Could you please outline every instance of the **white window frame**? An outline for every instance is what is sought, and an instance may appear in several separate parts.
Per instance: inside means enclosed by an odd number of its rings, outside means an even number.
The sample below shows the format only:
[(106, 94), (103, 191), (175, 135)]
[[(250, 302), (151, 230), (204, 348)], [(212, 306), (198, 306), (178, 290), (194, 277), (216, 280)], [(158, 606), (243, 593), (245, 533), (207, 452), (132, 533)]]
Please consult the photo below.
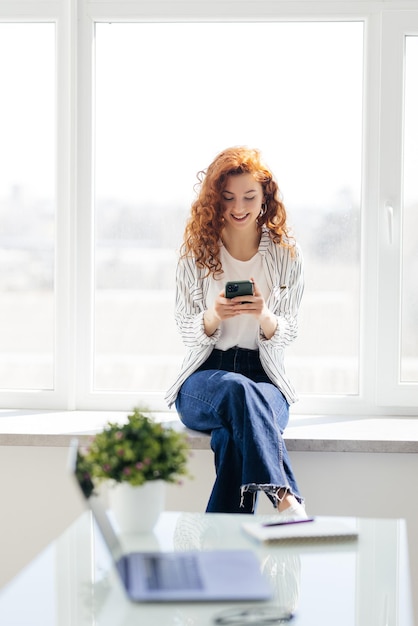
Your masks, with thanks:
[[(394, 370), (399, 347), (394, 340), (393, 325), (399, 329), (400, 319), (392, 298), (389, 302), (385, 294), (387, 275), (399, 291), (400, 285), (395, 263), (400, 263), (399, 204), (401, 177), (393, 164), (400, 155), (398, 143), (402, 121), (402, 104), (395, 99), (391, 71), (395, 72), (395, 82), (402, 79), (397, 35), (391, 43), (392, 32), (387, 29), (404, 28), (403, 16), (412, 23), (418, 17), (418, 1), (344, 2), (323, 3), (316, 0), (273, 2), (266, 0), (232, 1), (202, 0), (161, 2), (157, 0), (63, 0), (39, 1), (0, 0), (0, 19), (30, 21), (53, 20), (57, 26), (58, 117), (57, 176), (56, 315), (55, 391), (35, 391), (0, 392), (0, 407), (100, 410), (128, 410), (141, 401), (156, 410), (167, 410), (162, 393), (92, 392), (93, 374), (93, 132), (93, 49), (94, 23), (102, 21), (269, 21), (307, 20), (318, 21), (363, 20), (365, 25), (364, 126), (362, 213), (362, 253), (360, 353), (360, 387), (358, 396), (305, 396), (293, 408), (294, 413), (317, 414), (388, 415), (413, 414), (418, 400), (418, 387), (394, 385)], [(395, 208), (392, 245), (388, 247), (386, 201)], [(396, 111), (396, 132), (388, 119)]]
[(74, 353), (75, 337), (75, 284), (73, 268), (75, 264), (75, 233), (74, 229), (76, 208), (75, 198), (76, 128), (76, 108), (75, 104), (76, 82), (75, 60), (76, 56), (76, 36), (74, 26), (76, 22), (76, 9), (73, 3), (61, 0), (21, 2), (0, 0), (0, 22), (55, 23), (56, 35), (56, 73), (57, 81), (56, 104), (56, 205), (55, 228), (55, 291), (54, 366), (53, 371), (54, 387), (53, 391), (33, 390), (1, 390), (0, 395), (0, 407), (29, 409), (34, 408), (54, 409), (59, 408), (73, 408), (75, 395), (74, 376), (76, 354)]
[(405, 42), (408, 35), (418, 36), (418, 11), (405, 11), (400, 13), (384, 12), (382, 18), (382, 33), (387, 43), (382, 52), (382, 73), (380, 178), (379, 213), (379, 266), (380, 270), (378, 302), (379, 318), (377, 389), (377, 403), (384, 406), (408, 406), (413, 407), (418, 405), (418, 383), (405, 383), (400, 382), (401, 358), (401, 270), (402, 236), (403, 180), (403, 160), (404, 148), (403, 144), (404, 114)]

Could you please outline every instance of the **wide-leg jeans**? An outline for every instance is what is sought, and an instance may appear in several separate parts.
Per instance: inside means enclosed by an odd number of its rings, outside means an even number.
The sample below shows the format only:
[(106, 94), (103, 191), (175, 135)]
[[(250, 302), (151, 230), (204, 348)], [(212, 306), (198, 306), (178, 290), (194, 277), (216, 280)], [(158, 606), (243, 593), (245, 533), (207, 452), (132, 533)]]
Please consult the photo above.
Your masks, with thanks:
[(289, 419), (289, 405), (280, 390), (270, 382), (261, 365), (258, 351), (233, 348), (225, 351), (215, 349), (204, 364), (183, 383), (176, 400), (176, 408), (181, 420), (188, 428), (211, 433), (211, 447), (214, 453), (216, 478), (207, 507), (207, 512), (244, 513), (254, 513), (258, 491), (264, 491), (276, 507), (277, 491), (282, 488), (286, 489), (302, 502), (282, 435)]

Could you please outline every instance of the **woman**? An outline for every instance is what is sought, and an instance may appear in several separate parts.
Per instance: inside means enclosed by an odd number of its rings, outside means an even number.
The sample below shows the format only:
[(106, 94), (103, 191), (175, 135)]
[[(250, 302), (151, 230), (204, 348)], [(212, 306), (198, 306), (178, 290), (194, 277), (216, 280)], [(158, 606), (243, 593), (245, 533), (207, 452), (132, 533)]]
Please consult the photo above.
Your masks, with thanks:
[[(298, 247), (288, 234), (285, 208), (281, 200), (278, 186), (257, 150), (235, 146), (220, 153), (206, 171), (197, 174), (200, 185), (186, 228), (176, 276), (176, 319), (187, 353), (178, 378), (165, 397), (170, 407), (174, 402), (181, 420), (188, 428), (211, 433), (211, 446), (215, 456), (216, 478), (207, 508), (207, 512), (254, 512), (258, 491), (264, 491), (284, 518), (306, 516), (282, 435), (289, 418), (289, 404), (296, 400), (295, 392), (284, 371), (284, 349), (297, 335), (297, 314), (303, 290), (302, 258)], [(253, 284), (253, 296), (225, 298), (225, 282), (250, 279)]]

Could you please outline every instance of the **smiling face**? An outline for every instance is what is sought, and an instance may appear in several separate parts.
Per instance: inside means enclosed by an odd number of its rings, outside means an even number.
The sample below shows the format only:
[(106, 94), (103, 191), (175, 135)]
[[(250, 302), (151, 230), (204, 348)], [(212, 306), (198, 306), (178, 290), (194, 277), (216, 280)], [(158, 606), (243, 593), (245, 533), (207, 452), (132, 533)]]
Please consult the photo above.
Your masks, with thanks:
[(231, 175), (227, 177), (225, 187), (222, 193), (222, 203), (224, 223), (224, 228), (233, 232), (237, 230), (242, 231), (248, 231), (246, 229), (257, 230), (257, 218), (260, 212), (264, 197), (262, 184), (256, 181), (251, 173), (243, 173), (245, 174)]

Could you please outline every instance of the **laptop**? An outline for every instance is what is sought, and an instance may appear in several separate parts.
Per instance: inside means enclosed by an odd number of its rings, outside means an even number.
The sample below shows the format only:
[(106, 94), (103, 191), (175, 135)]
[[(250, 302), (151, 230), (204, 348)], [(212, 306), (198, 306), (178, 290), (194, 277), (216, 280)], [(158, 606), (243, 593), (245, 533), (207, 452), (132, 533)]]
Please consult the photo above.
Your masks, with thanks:
[(127, 596), (131, 601), (140, 602), (237, 601), (269, 600), (272, 596), (272, 590), (267, 580), (262, 574), (260, 564), (255, 554), (250, 550), (223, 550), (172, 552), (136, 552), (124, 553), (120, 542), (106, 509), (98, 496), (92, 493), (92, 483), (85, 476), (81, 478), (77, 470), (78, 452), (79, 448), (77, 440), (72, 440), (70, 447), (70, 469), (88, 507), (92, 511), (93, 517), (102, 535)]

